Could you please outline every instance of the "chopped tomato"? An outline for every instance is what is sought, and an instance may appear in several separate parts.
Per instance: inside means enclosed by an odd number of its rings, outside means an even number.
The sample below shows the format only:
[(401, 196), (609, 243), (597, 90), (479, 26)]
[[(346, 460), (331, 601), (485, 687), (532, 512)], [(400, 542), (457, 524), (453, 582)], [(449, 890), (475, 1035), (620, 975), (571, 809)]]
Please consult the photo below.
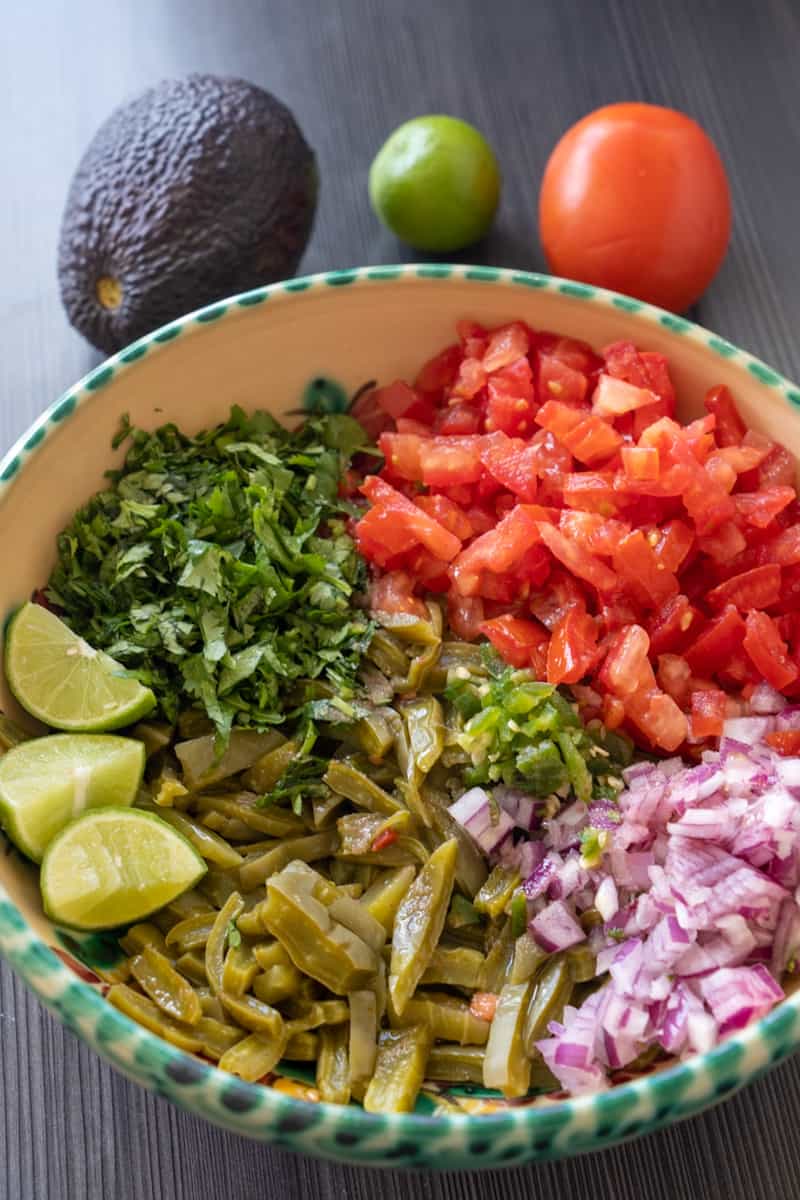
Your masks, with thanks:
[(486, 373), (480, 361), (475, 358), (468, 357), (462, 360), (458, 374), (451, 390), (451, 395), (468, 400), (473, 399), (486, 384), (487, 378)]
[(463, 354), (460, 345), (455, 344), (446, 348), (426, 362), (417, 375), (414, 385), (417, 390), (427, 393), (434, 393), (451, 388), (456, 378)]
[(590, 584), (601, 592), (612, 592), (615, 588), (617, 583), (615, 574), (595, 556), (570, 540), (554, 526), (545, 522), (538, 522), (539, 537), (557, 560), (569, 569), (571, 573)]
[(468, 517), (462, 508), (445, 495), (441, 494), (421, 495), (416, 500), (417, 505), (425, 511), (446, 529), (457, 537), (463, 542), (470, 538), (475, 531)]
[(636, 386), (621, 379), (602, 373), (599, 377), (593, 395), (592, 410), (597, 416), (613, 418), (641, 408), (651, 406), (656, 402), (657, 398), (650, 390)]
[(651, 530), (646, 533), (647, 539), (659, 561), (668, 572), (677, 572), (684, 563), (694, 543), (694, 535), (691, 529), (684, 521), (673, 519), (664, 523), (660, 530)]
[(774, 564), (760, 566), (733, 576), (715, 587), (708, 593), (707, 600), (710, 606), (715, 609), (719, 609), (731, 603), (741, 612), (767, 608), (775, 604), (779, 599), (781, 583), (781, 568)]
[(519, 504), (491, 530), (474, 540), (456, 559), (451, 568), (451, 572), (456, 592), (461, 595), (476, 595), (479, 579), (483, 571), (502, 573), (512, 570), (519, 564), (532, 545), (541, 539), (540, 530), (545, 524), (540, 519), (541, 509), (537, 506)]
[(385, 470), (392, 478), (412, 481), (419, 480), (421, 473), (420, 447), (423, 440), (418, 434), (385, 432), (381, 434), (378, 440), (378, 446), (385, 459)]
[(528, 354), (529, 340), (527, 331), (524, 325), (519, 322), (513, 322), (494, 331), (490, 336), (488, 346), (483, 358), (482, 366), (487, 373), (494, 373)]
[[(797, 464), (787, 450), (780, 446), (772, 446), (771, 450), (759, 467), (759, 487), (763, 489), (780, 486), (794, 486), (797, 479)], [(745, 441), (752, 436), (749, 432)]]
[(692, 737), (698, 740), (722, 735), (726, 712), (727, 696), (723, 691), (715, 689), (693, 691), (691, 698), (691, 708), (690, 729)]
[(598, 632), (596, 620), (580, 609), (574, 606), (564, 614), (554, 629), (547, 653), (546, 674), (547, 681), (554, 684), (575, 683), (584, 677), (594, 665), (598, 656), (597, 642)]
[(550, 639), (547, 632), (538, 622), (514, 616), (510, 614), (506, 614), (485, 622), (480, 627), (480, 632), (484, 634), (505, 660), (515, 667), (531, 667), (540, 679), (546, 678), (548, 657), (547, 648)]
[(481, 463), (493, 478), (524, 501), (531, 502), (536, 499), (538, 487), (537, 476), (538, 457), (537, 448), (518, 438), (511, 438), (501, 431), (485, 436), (480, 454)]
[(487, 992), (474, 992), (470, 1001), (470, 1011), (473, 1016), (480, 1020), (491, 1022), (495, 1014), (499, 998), (495, 993)]
[(776, 731), (766, 734), (765, 741), (775, 749), (780, 755), (793, 757), (800, 755), (800, 729), (795, 730), (788, 730)]
[(691, 679), (691, 670), (683, 657), (673, 654), (663, 654), (658, 657), (657, 680), (660, 687), (678, 703), (684, 708), (690, 695)]
[(533, 432), (533, 418), (535, 407), (532, 371), (528, 359), (523, 357), (491, 376), (488, 386), (488, 402), (485, 426), (488, 433), (499, 430), (511, 436), (528, 435)]
[(789, 656), (788, 649), (774, 620), (765, 613), (755, 611), (748, 614), (746, 624), (746, 632), (743, 643), (746, 653), (764, 679), (775, 689), (780, 690), (793, 683), (798, 678), (798, 668)]
[(476, 483), (481, 477), (483, 468), (480, 459), (480, 437), (455, 437), (451, 436), (420, 439), (419, 452), (420, 471), (416, 478), (421, 478), (423, 483), (430, 487), (444, 487)]
[(552, 354), (540, 353), (538, 357), (538, 396), (540, 403), (553, 399), (577, 409), (587, 407), (588, 378), (585, 374)]
[(738, 446), (742, 441), (746, 432), (746, 427), (739, 414), (729, 390), (726, 386), (720, 385), (709, 389), (704, 399), (704, 405), (707, 411), (716, 417), (715, 435), (717, 443), (720, 447), (731, 446)]
[(357, 538), (363, 526), (378, 509), (383, 509), (384, 518), (382, 522), (384, 535), (388, 526), (394, 524), (401, 534), (412, 537), (438, 558), (449, 562), (459, 553), (461, 546), (460, 540), (390, 485), (376, 476), (369, 476), (360, 489), (375, 506), (359, 522), (356, 528)]
[(712, 674), (732, 655), (741, 648), (745, 634), (745, 624), (734, 605), (728, 604), (720, 615), (709, 623), (686, 653), (687, 660), (693, 672), (700, 675), (708, 675)]
[(655, 685), (655, 676), (648, 658), (649, 640), (647, 633), (641, 626), (634, 624), (616, 634), (609, 647), (599, 675), (600, 682), (610, 691), (625, 700), (638, 692), (652, 689)]
[(544, 626), (553, 632), (565, 613), (572, 607), (576, 607), (583, 611), (586, 611), (586, 595), (577, 580), (566, 571), (560, 568), (554, 568), (549, 577), (547, 589), (543, 594), (535, 596), (530, 602), (530, 610)]
[(633, 530), (620, 540), (613, 554), (613, 565), (629, 591), (646, 607), (656, 607), (678, 593), (679, 587), (677, 579), (660, 560), (641, 530)]
[(591, 553), (606, 557), (611, 557), (622, 540), (630, 531), (630, 527), (625, 523), (618, 520), (605, 518), (596, 513), (566, 509), (562, 511), (559, 520), (559, 528), (569, 538), (574, 540)]
[(568, 473), (563, 480), (563, 499), (566, 506), (594, 513), (607, 517), (614, 515), (618, 511), (619, 497), (614, 488), (614, 477), (612, 472), (587, 472)]
[(408, 613), (423, 619), (428, 619), (428, 613), (422, 600), (413, 594), (414, 581), (407, 571), (398, 570), (384, 573), (372, 580), (369, 590), (370, 607), (374, 612), (397, 613)]
[(782, 511), (796, 499), (796, 493), (794, 488), (787, 486), (767, 487), (756, 493), (738, 493), (733, 497), (740, 517), (745, 523), (758, 528), (766, 528), (775, 518)]
[(467, 641), (473, 641), (480, 635), (481, 627), (485, 617), (483, 600), (476, 596), (467, 597), (451, 592), (448, 597), (448, 618), (449, 624), (456, 636)]
[(423, 397), (406, 383), (401, 380), (397, 380), (390, 385), (376, 389), (374, 395), (375, 402), (393, 419), (404, 418), (412, 419), (430, 425), (434, 417), (434, 408), (429, 399)]
[(660, 464), (659, 453), (656, 447), (623, 446), (621, 450), (621, 456), (624, 472), (628, 479), (635, 482), (640, 480), (653, 481), (658, 479), (660, 474)]
[[(399, 380), (359, 397), (352, 409), (379, 442), (385, 465), (360, 486), (371, 507), (348, 525), (363, 555), (382, 572), (371, 588), (372, 604), (422, 615), (425, 595), (447, 593), (449, 625), (455, 635), (474, 640), (483, 630), (510, 662), (534, 663), (537, 674), (565, 684), (584, 679), (604, 720), (663, 752), (717, 735), (725, 712), (735, 712), (737, 701), (722, 689), (743, 694), (763, 678), (792, 698), (800, 698), (800, 516), (794, 459), (770, 439), (746, 428), (726, 387), (710, 388), (704, 399), (706, 415), (685, 425), (674, 419), (675, 395), (665, 356), (618, 341), (598, 356), (586, 344), (513, 321), (490, 332), (471, 320), (458, 323), (458, 341), (424, 365), (413, 387)], [(354, 497), (366, 458), (361, 455), (339, 489), (344, 498)]]
[(398, 838), (397, 830), (391, 828), (383, 830), (376, 836), (371, 845), (371, 850), (377, 853), (396, 842)]
[(651, 656), (656, 657), (666, 654), (677, 654), (684, 650), (702, 624), (703, 619), (698, 609), (691, 604), (685, 595), (680, 594), (670, 598), (656, 613), (648, 626)]

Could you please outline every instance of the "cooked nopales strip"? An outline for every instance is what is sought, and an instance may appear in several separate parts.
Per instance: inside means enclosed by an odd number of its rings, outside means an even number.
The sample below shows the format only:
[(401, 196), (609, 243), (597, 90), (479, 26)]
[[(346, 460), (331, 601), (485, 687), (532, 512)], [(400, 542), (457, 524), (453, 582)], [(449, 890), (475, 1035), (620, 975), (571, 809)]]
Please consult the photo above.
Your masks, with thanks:
[[(592, 978), (595, 966), (585, 947), (548, 955), (527, 931), (519, 871), (512, 860), (489, 873), (479, 844), (447, 810), (472, 783), (532, 786), (529, 780), (587, 785), (571, 753), (589, 744), (572, 709), (528, 672), (504, 670), (474, 646), (443, 640), (439, 607), (430, 604), (429, 621), (386, 619), (363, 662), (363, 698), (339, 711), (316, 684), (299, 701), (281, 732), (234, 731), (220, 759), (204, 713), (187, 710), (169, 735), (138, 729), (150, 750), (141, 806), (158, 811), (192, 842), (210, 867), (200, 885), (120, 938), (127, 961), (109, 996), (113, 1004), (181, 1048), (203, 1055), (248, 1081), (264, 1080), (278, 1069), (292, 1074), (292, 1062), (313, 1064), (321, 1100), (332, 1103), (360, 1102), (372, 1112), (410, 1111), (424, 1081), (483, 1083), (511, 1098), (556, 1086), (535, 1045), (571, 999), (576, 983)], [(494, 1020), (470, 1003), (478, 991), (498, 997)], [(514, 756), (522, 751), (526, 777), (512, 778)], [(495, 754), (494, 764), (483, 759), (481, 746)]]

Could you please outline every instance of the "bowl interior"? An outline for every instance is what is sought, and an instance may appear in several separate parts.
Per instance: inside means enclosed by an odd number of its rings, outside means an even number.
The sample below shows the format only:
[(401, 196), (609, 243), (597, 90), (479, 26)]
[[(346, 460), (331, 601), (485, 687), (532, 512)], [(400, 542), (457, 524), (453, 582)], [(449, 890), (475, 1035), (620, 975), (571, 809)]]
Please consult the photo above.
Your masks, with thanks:
[[(585, 340), (598, 347), (623, 338), (668, 356), (683, 419), (702, 415), (705, 390), (720, 383), (730, 386), (747, 424), (780, 442), (800, 459), (800, 393), (764, 365), (687, 322), (631, 300), (558, 280), (477, 269), (436, 267), (340, 273), (272, 288), (220, 304), (155, 333), (103, 365), (44, 414), (0, 464), (0, 552), (12, 569), (0, 573), (0, 613), (4, 617), (46, 581), (53, 562), (55, 539), (76, 508), (104, 483), (104, 472), (121, 460), (124, 450), (111, 451), (111, 441), (125, 413), (133, 424), (150, 428), (171, 420), (191, 433), (223, 419), (231, 405), (266, 409), (290, 421), (313, 407), (343, 408), (349, 396), (368, 381), (389, 382), (398, 377), (411, 379), (424, 360), (454, 339), (455, 321), (468, 316), (490, 326), (518, 317), (534, 326)], [(34, 933), (50, 946), (59, 946), (59, 937), (42, 915), (35, 871), (3, 843), (0, 847), (0, 883)], [(0, 709), (20, 716), (4, 682), (0, 679)]]

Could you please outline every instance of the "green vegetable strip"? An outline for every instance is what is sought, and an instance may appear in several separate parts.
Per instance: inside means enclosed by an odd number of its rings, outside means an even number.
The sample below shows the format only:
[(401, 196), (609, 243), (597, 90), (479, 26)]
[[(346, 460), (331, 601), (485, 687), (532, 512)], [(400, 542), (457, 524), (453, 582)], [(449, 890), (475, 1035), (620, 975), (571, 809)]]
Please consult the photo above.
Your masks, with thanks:
[(320, 1095), (320, 1099), (329, 1103), (344, 1104), (349, 1103), (351, 1086), (348, 1053), (349, 1033), (346, 1024), (325, 1028), (319, 1034), (319, 1054), (317, 1060), (316, 1085)]
[(363, 1106), (367, 1112), (411, 1112), (424, 1077), (426, 1065), (432, 1042), (431, 1030), (422, 1025), (415, 1025), (401, 1031), (386, 1031), (381, 1034), (373, 1075), (364, 1097)]
[(209, 986), (213, 994), (221, 993), (223, 986), (223, 967), (230, 925), (234, 922), (244, 907), (244, 902), (238, 893), (233, 893), (228, 899), (218, 913), (208, 934), (205, 952), (205, 967)]
[(389, 992), (395, 1009), (401, 1015), (430, 960), (442, 933), (453, 888), (458, 848), (456, 840), (450, 840), (439, 847), (430, 857), (398, 908), (394, 923), (389, 982)]

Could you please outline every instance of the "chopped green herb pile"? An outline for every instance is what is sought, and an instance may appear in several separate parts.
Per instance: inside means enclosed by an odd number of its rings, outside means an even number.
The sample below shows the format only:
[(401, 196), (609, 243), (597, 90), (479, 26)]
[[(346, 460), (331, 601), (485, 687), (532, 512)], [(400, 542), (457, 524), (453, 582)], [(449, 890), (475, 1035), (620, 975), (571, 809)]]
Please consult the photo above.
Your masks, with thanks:
[(370, 620), (351, 604), (353, 595), (362, 585), (364, 567), (344, 526), (352, 509), (338, 494), (339, 481), (365, 436), (359, 424), (345, 414), (321, 416), (290, 433), (266, 413), (233, 409), (226, 423), (189, 438), (170, 423), (151, 433), (123, 425), (114, 446), (131, 439), (124, 466), (108, 474), (112, 484), (79, 510), (58, 540), (58, 561), (45, 595), (91, 645), (107, 651), (156, 692), (164, 715), (172, 721), (183, 707), (199, 707), (211, 718), (223, 746), (233, 725), (262, 729), (285, 720), (288, 709), (309, 698), (299, 681), (320, 680), (325, 693), (346, 700), (353, 695), (356, 670), (371, 636)]
[(466, 673), (450, 682), (445, 695), (458, 711), (464, 723), (458, 737), (459, 746), (469, 755), (472, 765), (465, 772), (465, 782), (470, 785), (513, 784), (541, 796), (573, 790), (578, 799), (586, 802), (593, 798), (616, 798), (614, 774), (631, 760), (631, 743), (600, 726), (585, 728), (573, 705), (552, 685), (536, 681), (531, 672), (505, 667), (498, 660), (489, 679), (480, 682)]

